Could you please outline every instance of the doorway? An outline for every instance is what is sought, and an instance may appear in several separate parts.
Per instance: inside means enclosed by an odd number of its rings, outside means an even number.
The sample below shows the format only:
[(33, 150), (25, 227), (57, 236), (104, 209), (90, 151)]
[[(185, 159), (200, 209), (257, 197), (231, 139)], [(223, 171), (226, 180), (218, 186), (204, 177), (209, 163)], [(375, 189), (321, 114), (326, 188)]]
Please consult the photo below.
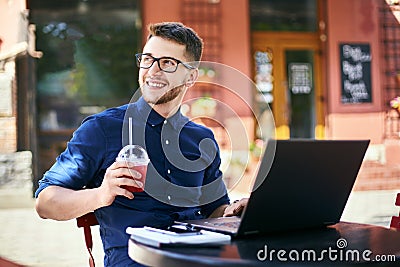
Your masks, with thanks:
[[(313, 138), (322, 139), (324, 136), (324, 120), (321, 64), (320, 41), (318, 35), (314, 33), (290, 32), (263, 32), (252, 32), (252, 52), (255, 58), (260, 57), (260, 54), (266, 54), (269, 61), (268, 73), (259, 73), (266, 68), (259, 68), (257, 60), (254, 60), (254, 72), (255, 82), (258, 86), (259, 90), (256, 102), (258, 105), (258, 110), (263, 110), (263, 106), (269, 105), (273, 113), (276, 127), (276, 137), (280, 139), (297, 138)], [(260, 87), (259, 79), (263, 80)], [(267, 87), (265, 82), (270, 83)]]

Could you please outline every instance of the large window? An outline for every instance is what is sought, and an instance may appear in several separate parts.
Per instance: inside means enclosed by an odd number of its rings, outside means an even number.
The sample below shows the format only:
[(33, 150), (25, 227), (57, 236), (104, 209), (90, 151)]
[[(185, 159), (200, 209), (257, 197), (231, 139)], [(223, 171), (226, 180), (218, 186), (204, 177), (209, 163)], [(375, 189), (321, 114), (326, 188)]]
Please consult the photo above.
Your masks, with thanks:
[(137, 87), (137, 75), (138, 71), (134, 59), (134, 53), (140, 50), (141, 30), (138, 1), (132, 0), (60, 1), (33, 0), (28, 4), (31, 11), (31, 23), (36, 24), (37, 50), (42, 51), (44, 56), (37, 61), (37, 97), (40, 161), (40, 168), (43, 172), (54, 160), (54, 156), (64, 149), (65, 143), (84, 118), (107, 108), (128, 103)]

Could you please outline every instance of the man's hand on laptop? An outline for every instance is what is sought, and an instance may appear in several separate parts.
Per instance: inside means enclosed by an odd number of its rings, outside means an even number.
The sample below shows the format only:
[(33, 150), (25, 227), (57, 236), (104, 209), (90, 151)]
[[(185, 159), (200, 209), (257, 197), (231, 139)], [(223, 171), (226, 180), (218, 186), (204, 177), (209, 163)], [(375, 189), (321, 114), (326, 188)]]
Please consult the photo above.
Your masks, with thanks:
[(223, 217), (236, 216), (242, 215), (241, 214), (243, 210), (246, 206), (248, 202), (248, 198), (243, 198), (239, 200), (237, 200), (235, 201), (228, 206), (226, 207), (224, 212)]

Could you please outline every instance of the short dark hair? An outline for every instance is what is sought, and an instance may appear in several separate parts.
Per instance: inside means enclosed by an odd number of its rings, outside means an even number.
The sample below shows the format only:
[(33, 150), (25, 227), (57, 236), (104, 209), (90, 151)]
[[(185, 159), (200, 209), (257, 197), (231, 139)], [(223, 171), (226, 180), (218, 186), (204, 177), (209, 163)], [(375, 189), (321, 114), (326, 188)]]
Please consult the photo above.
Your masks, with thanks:
[(203, 41), (193, 29), (182, 24), (178, 22), (164, 22), (160, 23), (150, 24), (148, 28), (149, 34), (147, 40), (154, 36), (157, 36), (177, 43), (186, 46), (186, 51), (185, 56), (192, 60), (196, 61), (200, 61), (202, 55), (203, 49)]

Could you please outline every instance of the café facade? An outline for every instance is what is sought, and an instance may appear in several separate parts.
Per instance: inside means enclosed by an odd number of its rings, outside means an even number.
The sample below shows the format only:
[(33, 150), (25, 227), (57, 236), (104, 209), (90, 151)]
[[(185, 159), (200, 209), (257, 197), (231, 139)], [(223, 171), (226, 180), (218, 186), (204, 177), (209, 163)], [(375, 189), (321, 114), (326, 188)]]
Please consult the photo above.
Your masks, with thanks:
[[(63, 148), (83, 117), (108, 107), (126, 103), (133, 94), (128, 88), (137, 88), (137, 69), (134, 63), (134, 53), (140, 50), (146, 38), (146, 24), (162, 21), (181, 21), (196, 30), (205, 41), (203, 61), (212, 63), (201, 69), (200, 83), (189, 92), (184, 107), (188, 114), (213, 129), (222, 149), (251, 150), (256, 141), (265, 138), (259, 131), (273, 124), (273, 136), (280, 139), (298, 138), (333, 139), (367, 139), (371, 140), (356, 186), (359, 190), (400, 188), (400, 140), (399, 111), (390, 106), (391, 100), (400, 95), (400, 1), (390, 0), (159, 0), (134, 1), (130, 0), (102, 1), (30, 1), (1, 1), (0, 13), (12, 10), (17, 14), (26, 14), (27, 23), (10, 24), (27, 34), (14, 38), (13, 29), (2, 22), (0, 26), (2, 66), (11, 61), (15, 62), (13, 81), (9, 87), (0, 89), (9, 92), (8, 110), (0, 114), (0, 122), (8, 125), (2, 128), (0, 153), (13, 153), (19, 151), (32, 151), (34, 184)], [(5, 51), (10, 51), (25, 41), (27, 53), (18, 53), (7, 58)], [(236, 118), (224, 117), (218, 104), (224, 103)], [(234, 141), (244, 135), (248, 140), (235, 147)]]

